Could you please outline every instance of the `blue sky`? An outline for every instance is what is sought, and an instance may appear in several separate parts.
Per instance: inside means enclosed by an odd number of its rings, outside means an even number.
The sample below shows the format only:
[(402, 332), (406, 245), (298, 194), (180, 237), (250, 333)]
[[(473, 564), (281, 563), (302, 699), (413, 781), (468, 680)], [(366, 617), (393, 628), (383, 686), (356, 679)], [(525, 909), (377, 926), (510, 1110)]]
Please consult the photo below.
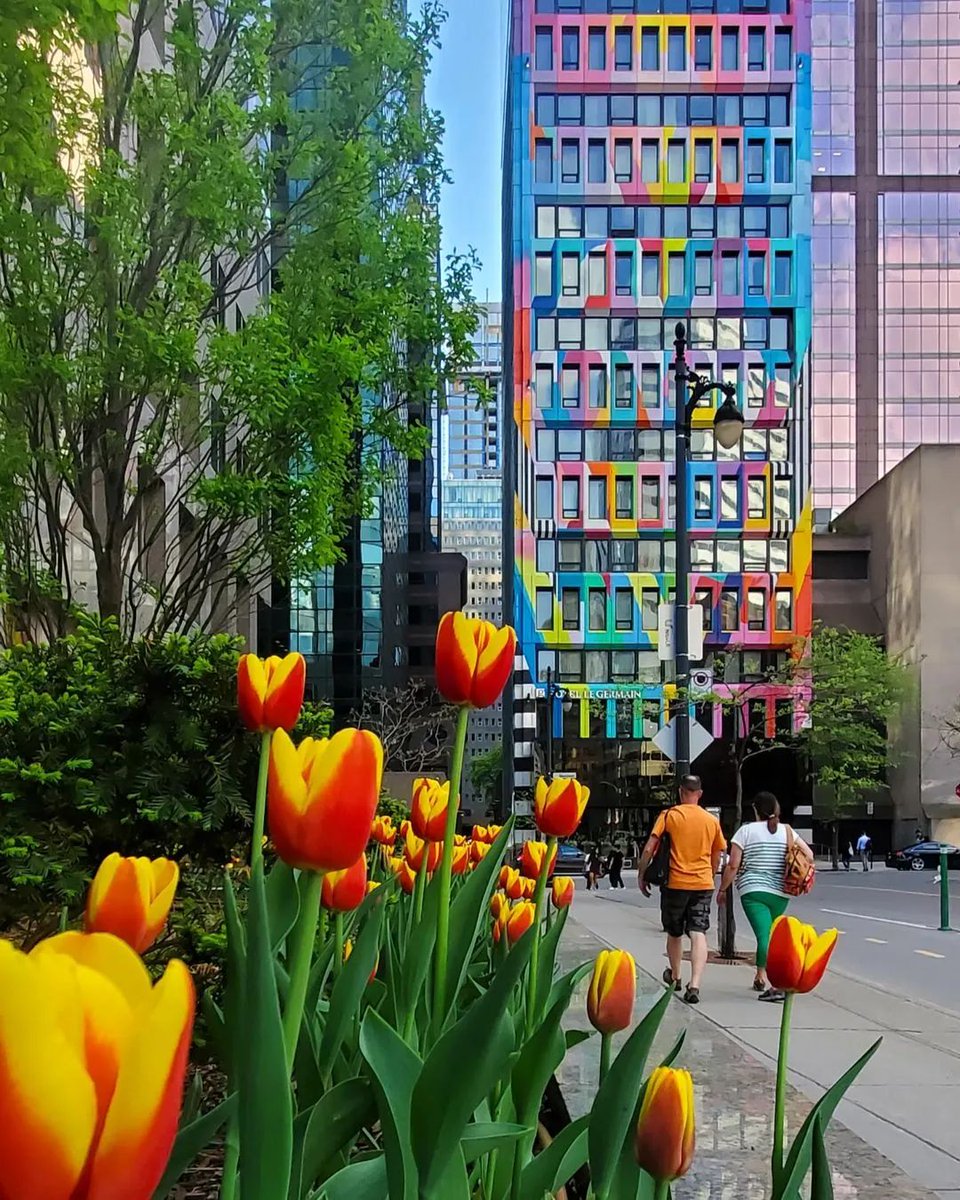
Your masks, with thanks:
[(502, 123), (506, 25), (506, 0), (446, 0), (448, 18), (443, 31), (443, 45), (436, 57), (428, 86), (428, 102), (443, 114), (446, 127), (444, 143), (445, 161), (454, 181), (445, 189), (442, 204), (445, 251), (473, 246), (483, 262), (474, 281), (477, 299), (500, 300), (500, 212)]

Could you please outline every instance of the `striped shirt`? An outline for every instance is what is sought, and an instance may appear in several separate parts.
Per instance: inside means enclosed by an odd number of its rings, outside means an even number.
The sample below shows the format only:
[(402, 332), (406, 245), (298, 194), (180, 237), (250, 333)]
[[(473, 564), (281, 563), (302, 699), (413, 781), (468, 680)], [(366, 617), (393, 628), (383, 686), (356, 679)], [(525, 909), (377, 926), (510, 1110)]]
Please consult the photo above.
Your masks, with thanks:
[(783, 823), (778, 823), (776, 830), (771, 834), (766, 820), (744, 824), (733, 836), (732, 843), (741, 847), (742, 859), (736, 879), (737, 888), (741, 895), (761, 891), (785, 897), (783, 886), (787, 844), (786, 829)]

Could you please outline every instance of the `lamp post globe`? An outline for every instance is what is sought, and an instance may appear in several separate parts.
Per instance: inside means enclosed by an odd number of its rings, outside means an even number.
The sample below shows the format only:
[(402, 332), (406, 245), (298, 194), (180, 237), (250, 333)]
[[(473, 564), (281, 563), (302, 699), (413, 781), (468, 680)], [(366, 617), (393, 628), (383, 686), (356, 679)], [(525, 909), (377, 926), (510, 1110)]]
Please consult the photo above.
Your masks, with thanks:
[(724, 449), (732, 449), (741, 439), (744, 426), (744, 418), (732, 397), (727, 395), (723, 403), (717, 411), (714, 420), (714, 430), (717, 443)]

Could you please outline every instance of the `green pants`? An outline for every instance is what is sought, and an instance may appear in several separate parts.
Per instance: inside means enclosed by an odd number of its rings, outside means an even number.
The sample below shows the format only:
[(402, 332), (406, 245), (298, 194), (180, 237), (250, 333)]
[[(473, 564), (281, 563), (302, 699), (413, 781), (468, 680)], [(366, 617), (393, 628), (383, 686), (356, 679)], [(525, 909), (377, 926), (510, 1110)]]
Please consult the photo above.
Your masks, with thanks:
[(742, 906), (757, 940), (756, 965), (758, 969), (765, 968), (772, 926), (776, 918), (784, 914), (788, 904), (788, 898), (763, 891), (752, 891), (741, 896)]

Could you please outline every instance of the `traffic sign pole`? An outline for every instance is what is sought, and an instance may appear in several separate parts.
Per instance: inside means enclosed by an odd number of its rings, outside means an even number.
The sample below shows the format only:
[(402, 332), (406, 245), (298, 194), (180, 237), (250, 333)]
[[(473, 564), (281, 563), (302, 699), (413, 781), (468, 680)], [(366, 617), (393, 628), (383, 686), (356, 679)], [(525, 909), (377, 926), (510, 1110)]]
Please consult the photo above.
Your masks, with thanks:
[(949, 888), (948, 851), (941, 845), (940, 859), (940, 931), (951, 931), (949, 908), (950, 903)]

